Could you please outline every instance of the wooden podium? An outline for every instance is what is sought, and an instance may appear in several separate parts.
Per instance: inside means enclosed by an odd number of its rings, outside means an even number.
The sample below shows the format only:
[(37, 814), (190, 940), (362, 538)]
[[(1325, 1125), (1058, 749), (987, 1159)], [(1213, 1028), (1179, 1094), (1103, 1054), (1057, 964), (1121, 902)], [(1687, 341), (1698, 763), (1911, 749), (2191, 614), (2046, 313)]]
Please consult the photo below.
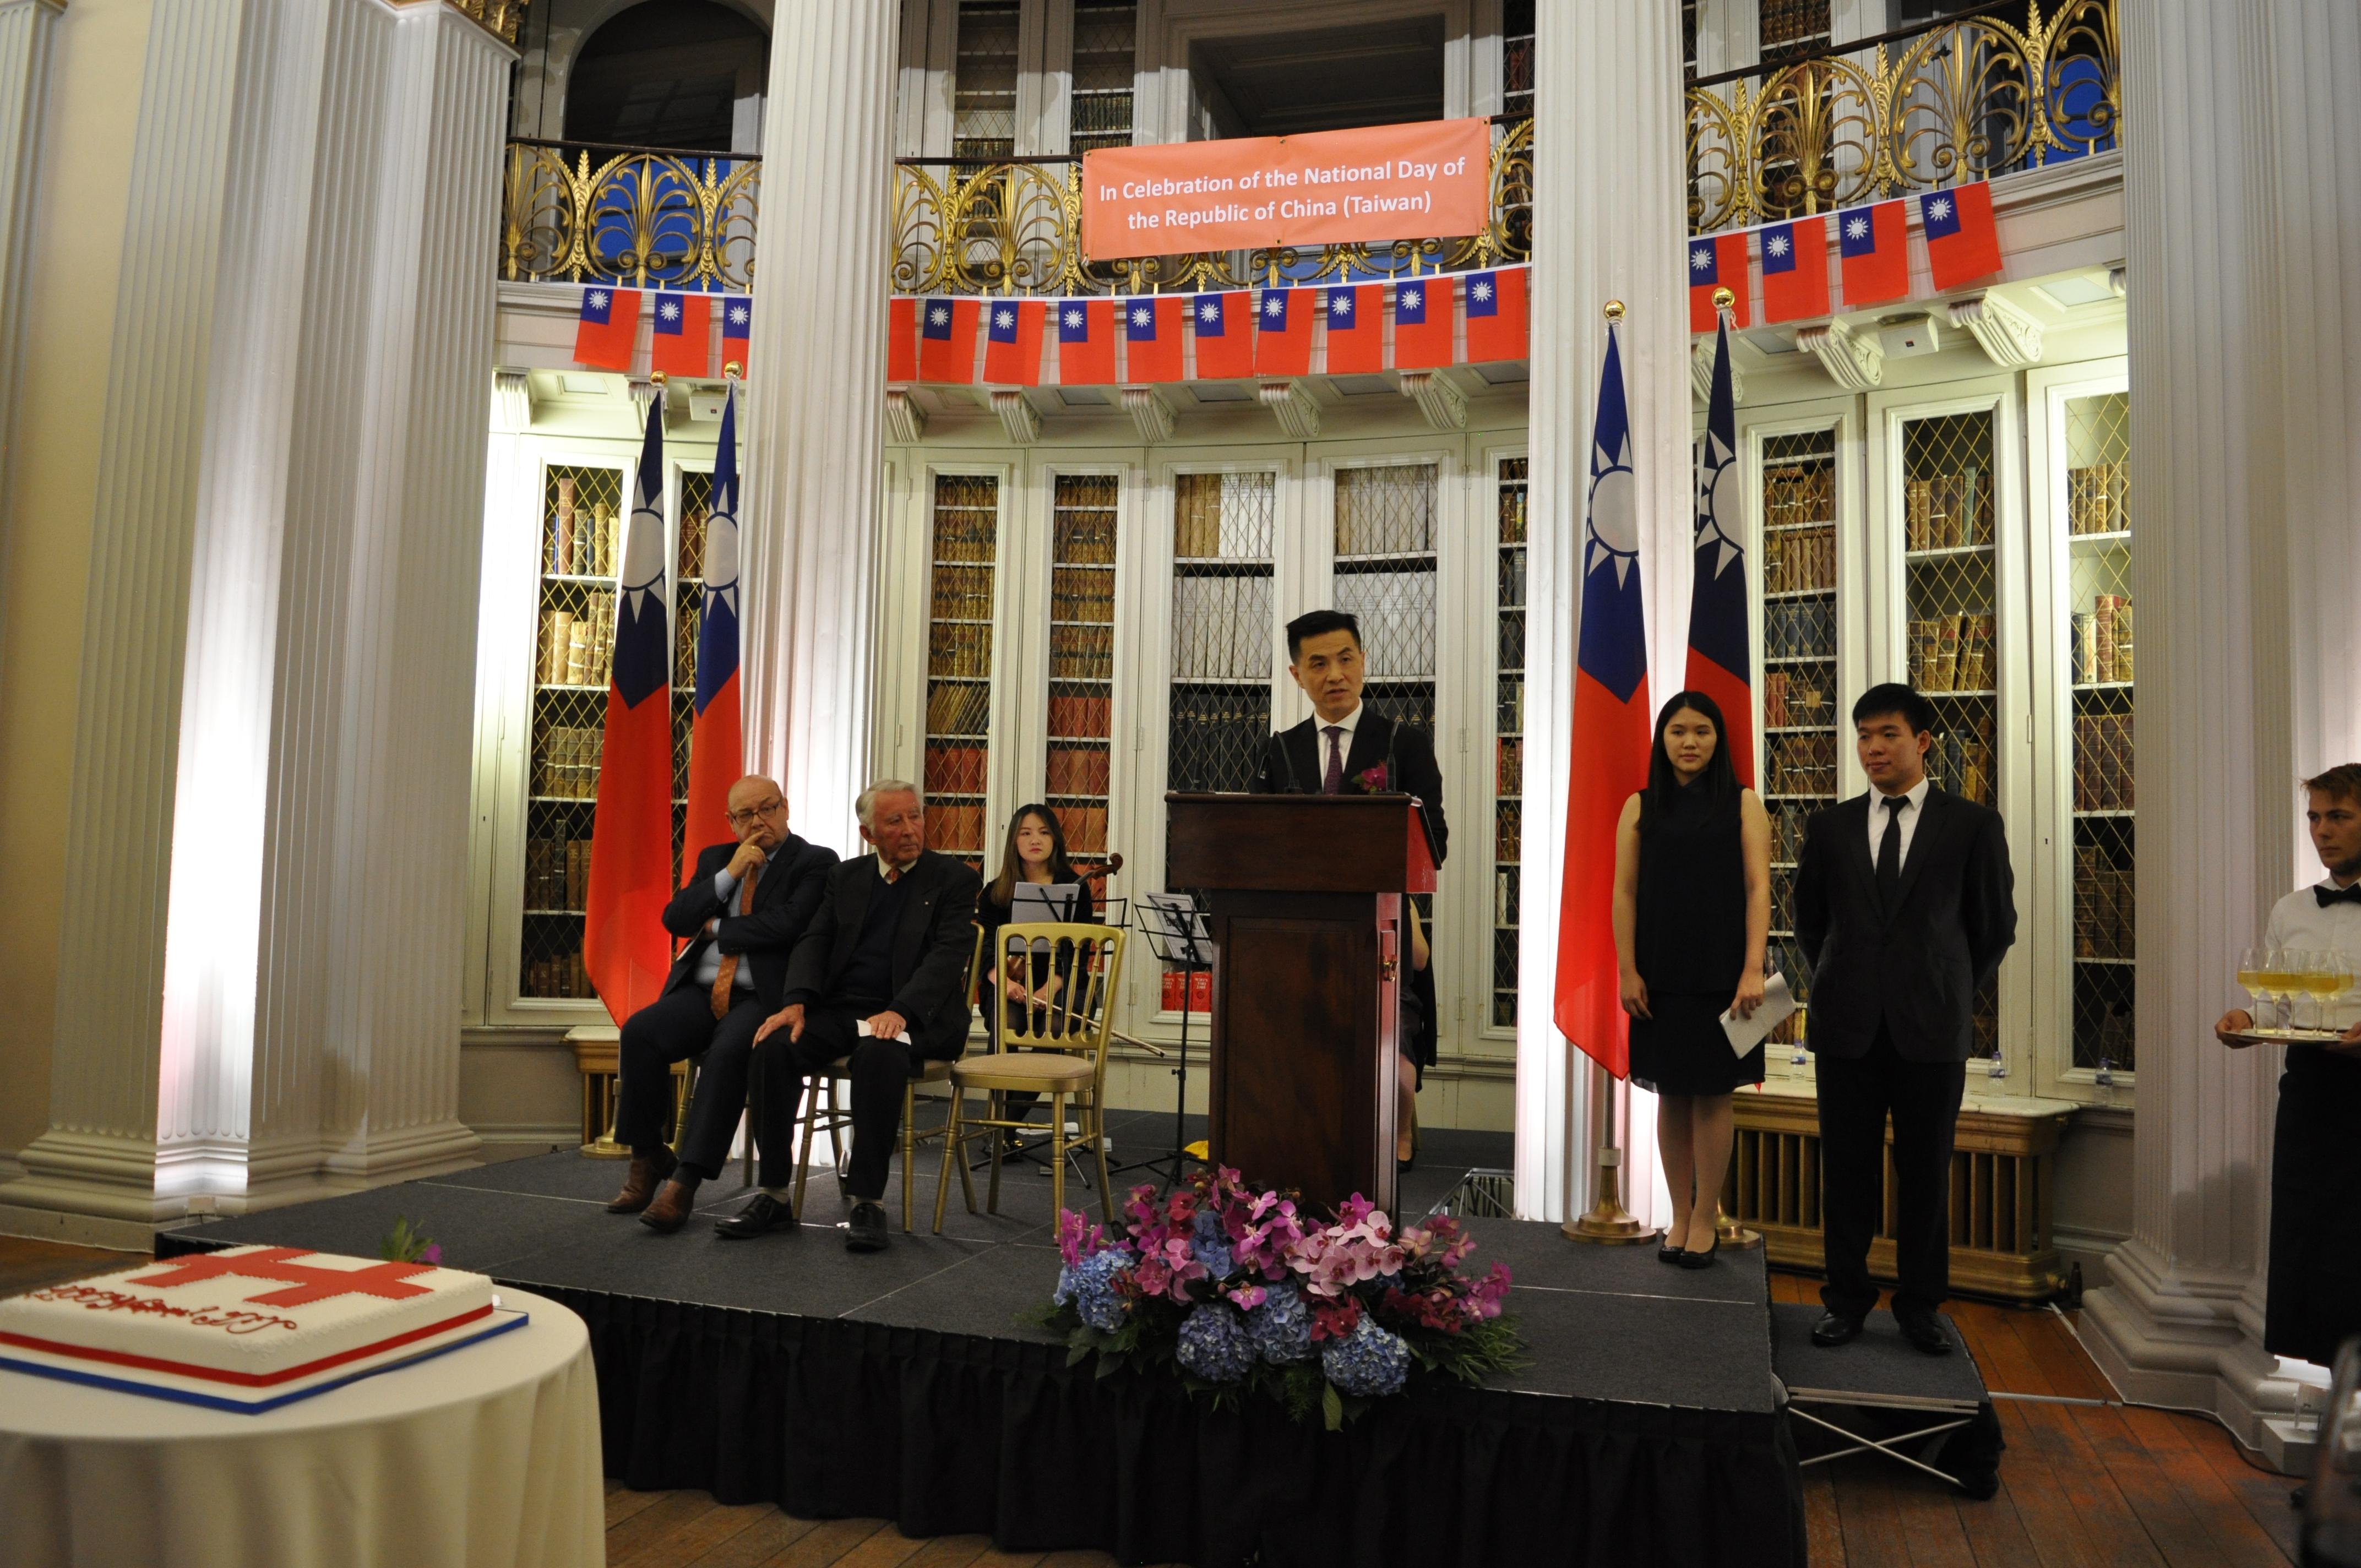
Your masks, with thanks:
[(1435, 868), (1421, 807), (1409, 795), (1217, 795), (1168, 794), (1168, 886), (1205, 890), (1215, 956), (1212, 972), (1211, 1155), (1255, 1183), (1298, 1188), (1313, 1214), (1323, 1214), (1356, 1191), (1394, 1212), (1400, 968), (1411, 950), (1402, 915), (1403, 894), (1434, 890)]

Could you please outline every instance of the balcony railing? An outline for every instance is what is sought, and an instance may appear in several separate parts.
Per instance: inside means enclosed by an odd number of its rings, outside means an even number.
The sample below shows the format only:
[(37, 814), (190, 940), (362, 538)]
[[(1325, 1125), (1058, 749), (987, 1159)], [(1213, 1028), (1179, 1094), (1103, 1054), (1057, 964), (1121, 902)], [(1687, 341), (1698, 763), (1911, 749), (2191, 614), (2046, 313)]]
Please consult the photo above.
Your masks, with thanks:
[(508, 144), (504, 181), (500, 276), (509, 280), (574, 281), (591, 280), (620, 285), (743, 293), (752, 291), (761, 168), (758, 159), (736, 155), (515, 139)]
[(1697, 80), (1686, 93), (1690, 232), (1704, 233), (1786, 218), (2075, 159), (2119, 145), (2119, 48), (2114, 0), (2027, 0), (2022, 30), (1993, 12), (1862, 39), (1764, 71), (1755, 66)]

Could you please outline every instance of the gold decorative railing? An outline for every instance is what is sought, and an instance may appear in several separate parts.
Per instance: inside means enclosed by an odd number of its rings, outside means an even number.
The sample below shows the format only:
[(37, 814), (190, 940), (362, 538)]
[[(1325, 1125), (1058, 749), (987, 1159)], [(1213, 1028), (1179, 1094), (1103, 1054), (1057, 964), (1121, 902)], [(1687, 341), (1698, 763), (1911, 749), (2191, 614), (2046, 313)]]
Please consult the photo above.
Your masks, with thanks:
[(592, 280), (620, 285), (752, 292), (761, 168), (757, 159), (650, 148), (583, 146), (521, 139), (509, 142), (504, 174), (500, 276), (510, 280), (575, 281)]
[(1495, 123), (1490, 160), (1490, 215), (1483, 233), (1460, 237), (1181, 254), (1096, 264), (1084, 256), (1081, 244), (1082, 165), (1078, 159), (991, 163), (904, 159), (894, 174), (892, 288), (895, 293), (1072, 295), (1229, 288), (1338, 280), (1376, 280), (1470, 269), (1530, 258), (1533, 127), (1529, 117)]
[(448, 5), (504, 42), (513, 46), (517, 42), (523, 13), (531, 0), (445, 0)]
[(2027, 0), (2023, 29), (1993, 14), (1968, 16), (1864, 39), (1769, 71), (1751, 68), (1698, 80), (1686, 93), (1690, 232), (1704, 233), (1785, 218), (2056, 162), (2115, 147), (2120, 136), (2120, 55), (2114, 0)]

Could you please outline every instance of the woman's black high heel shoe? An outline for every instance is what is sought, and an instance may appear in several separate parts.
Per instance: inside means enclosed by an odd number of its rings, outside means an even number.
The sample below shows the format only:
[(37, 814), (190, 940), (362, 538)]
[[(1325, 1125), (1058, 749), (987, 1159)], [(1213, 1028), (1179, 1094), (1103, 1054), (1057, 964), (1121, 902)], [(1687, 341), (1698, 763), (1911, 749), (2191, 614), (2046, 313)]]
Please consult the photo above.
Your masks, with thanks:
[(1683, 1267), (1694, 1270), (1702, 1270), (1712, 1266), (1719, 1249), (1719, 1234), (1718, 1227), (1711, 1245), (1704, 1252), (1685, 1250), (1680, 1254), (1679, 1262)]

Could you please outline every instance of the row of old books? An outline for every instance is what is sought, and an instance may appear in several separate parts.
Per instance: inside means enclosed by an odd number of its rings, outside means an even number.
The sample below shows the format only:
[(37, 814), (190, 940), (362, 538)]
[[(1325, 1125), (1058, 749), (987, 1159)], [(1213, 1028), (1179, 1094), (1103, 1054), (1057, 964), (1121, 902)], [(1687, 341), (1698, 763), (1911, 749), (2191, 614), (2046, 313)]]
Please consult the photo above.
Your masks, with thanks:
[[(1176, 688), (1170, 697), (1168, 773), (1174, 788), (1242, 789), (1254, 778), (1268, 746), (1269, 732), (1268, 693), (1265, 687), (1240, 686), (1207, 689)], [(1055, 721), (1056, 698), (1052, 696), (1052, 735), (1059, 733)]]
[(1110, 759), (1108, 751), (1099, 748), (1051, 746), (1047, 754), (1045, 789), (1052, 796), (1078, 796), (1104, 797), (1110, 789)]
[(2128, 959), (2134, 957), (2136, 923), (2134, 871), (2129, 867), (2111, 864), (2101, 847), (2082, 844), (2075, 850), (2074, 933), (2075, 953), (2078, 958)]
[(994, 511), (946, 508), (939, 504), (934, 516), (933, 560), (938, 564), (991, 563), (995, 557), (997, 519)]
[(1268, 575), (1247, 576), (1181, 576), (1174, 582), (1174, 674), (1177, 679), (1268, 678), (1272, 661), (1271, 631), (1274, 583)]
[(1160, 1004), (1162, 1011), (1170, 1013), (1184, 1011), (1194, 1013), (1211, 1013), (1212, 976), (1210, 970), (1201, 970), (1193, 971), (1183, 969), (1166, 969), (1161, 977)]
[(1836, 645), (1836, 605), (1832, 602), (1805, 600), (1775, 602), (1764, 605), (1764, 634), (1766, 657), (1825, 656), (1833, 658)]
[(1495, 904), (1493, 922), (1496, 927), (1509, 927), (1520, 925), (1519, 896), (1519, 871), (1515, 866), (1496, 867), (1495, 881)]
[(697, 606), (693, 614), (686, 603), (675, 621), (674, 683), (676, 689), (690, 690), (694, 689), (702, 606), (700, 601), (690, 600)]
[(602, 729), (594, 727), (554, 725), (545, 728), (535, 761), (534, 794), (545, 796), (574, 799), (595, 799), (602, 745)]
[(544, 545), (544, 570), (558, 575), (612, 575), (619, 567), (620, 531), (613, 508), (601, 501), (586, 510), (579, 506), (577, 480), (561, 475), (556, 481), (556, 499)]
[(1774, 735), (1769, 738), (1768, 792), (1778, 795), (1833, 795), (1836, 786), (1837, 764), (1834, 734)]
[(1517, 862), (1521, 857), (1521, 812), (1514, 802), (1502, 804), (1495, 814), (1495, 860), (1503, 862)]
[(1051, 619), (1055, 621), (1098, 623), (1111, 623), (1115, 616), (1115, 573), (1101, 571), (1061, 568), (1053, 571), (1051, 599)]
[(1959, 472), (1905, 481), (1905, 548), (1912, 552), (1989, 545), (1993, 540), (1990, 490), (1982, 484), (1981, 469), (1971, 466)]
[(988, 621), (993, 618), (993, 570), (988, 566), (938, 566), (931, 574), (931, 615), (933, 620)]
[(1053, 626), (1050, 630), (1051, 679), (1060, 681), (1107, 681), (1113, 677), (1113, 627), (1091, 626)]
[(1496, 764), (1496, 792), (1499, 796), (1515, 797), (1521, 795), (1521, 738), (1503, 737), (1499, 740)]
[(1367, 675), (1369, 680), (1432, 678), (1434, 668), (1436, 575), (1433, 568), (1337, 575), (1335, 587), (1337, 607), (1356, 616), (1364, 646)]
[(1525, 684), (1521, 677), (1508, 676), (1499, 680), (1496, 713), (1497, 728), (1501, 734), (1521, 734), (1523, 727)]
[(2100, 595), (2094, 597), (2092, 611), (2078, 613), (2073, 617), (2071, 658), (2076, 684), (2126, 682), (2134, 680), (2133, 606), (2128, 595)]
[(2074, 809), (2084, 811), (2130, 810), (2135, 806), (2134, 773), (2135, 769), (2134, 718), (2130, 713), (2077, 714), (2074, 722)]
[(934, 744), (928, 747), (925, 758), (925, 784), (929, 798), (950, 795), (983, 795), (986, 792), (987, 748), (982, 745), (950, 745)]
[(983, 846), (983, 807), (978, 805), (930, 803), (924, 815), (928, 847), (941, 852), (973, 855)]
[(1521, 608), (1504, 611), (1498, 619), (1497, 643), (1498, 669), (1504, 674), (1523, 670), (1526, 635), (1526, 616)]
[(1195, 474), (1176, 476), (1174, 554), (1179, 560), (1255, 560), (1269, 555), (1275, 498), (1270, 476), (1253, 474)]
[(1980, 804), (1992, 805), (1994, 779), (1992, 747), (1986, 739), (1947, 730), (1936, 736), (1928, 759), (1928, 771), (1947, 790)]
[(1833, 525), (1767, 535), (1764, 542), (1764, 588), (1769, 593), (1833, 591), (1836, 587), (1836, 539)]
[(609, 678), (614, 634), (614, 599), (609, 592), (594, 591), (585, 610), (544, 609), (541, 613), (538, 657), (539, 680), (543, 685), (605, 685)]
[(985, 679), (991, 674), (992, 627), (988, 624), (936, 621), (929, 625), (929, 674), (932, 677)]
[(1951, 613), (1908, 622), (1909, 672), (1912, 685), (1923, 692), (1977, 692), (1995, 689), (1998, 673), (1994, 653), (1994, 617), (1990, 613)]
[(1503, 545), (1523, 545), (1527, 541), (1527, 490), (1521, 483), (1502, 489), (1499, 496), (1499, 543)]
[(591, 844), (588, 839), (537, 838), (528, 840), (524, 901), (529, 909), (581, 911), (586, 909)]
[(1833, 463), (1825, 460), (1809, 466), (1783, 466), (1766, 470), (1763, 482), (1764, 522), (1771, 529), (1834, 521)]
[(2077, 535), (2126, 532), (2131, 525), (2127, 505), (2129, 462), (2127, 458), (2067, 469), (2069, 532)]
[(1065, 833), (1069, 850), (1077, 854), (1102, 854), (1107, 849), (1108, 808), (1104, 806), (1066, 806), (1059, 807), (1059, 816)]
[(1060, 564), (1111, 565), (1116, 561), (1116, 512), (1111, 508), (1071, 509), (1061, 506), (1057, 510), (1053, 532), (1053, 560)]
[(1111, 733), (1112, 698), (1105, 695), (1052, 694), (1048, 702), (1048, 732), (1049, 736), (1103, 740)]
[(1767, 812), (1771, 840), (1770, 859), (1775, 864), (1792, 864), (1799, 861), (1807, 822), (1817, 806), (1804, 803), (1787, 804), (1773, 803)]
[(594, 995), (580, 952), (536, 959), (527, 964), (522, 978), (522, 992), (525, 996), (538, 998), (589, 998)]
[(1437, 531), (1436, 488), (1430, 483), (1406, 482), (1403, 470), (1389, 468), (1344, 469), (1336, 475), (1334, 489), (1334, 552), (1340, 557), (1426, 553), (1435, 550)]
[(990, 686), (981, 682), (939, 681), (930, 683), (928, 695), (927, 731), (929, 736), (980, 736), (987, 733), (990, 707)]
[(1520, 609), (1525, 606), (1527, 592), (1527, 553), (1520, 548), (1500, 551), (1497, 577), (1498, 607), (1504, 610)]
[(1766, 672), (1763, 678), (1763, 722), (1767, 727), (1777, 728), (1834, 725), (1833, 696), (1828, 672), (1785, 669)]

